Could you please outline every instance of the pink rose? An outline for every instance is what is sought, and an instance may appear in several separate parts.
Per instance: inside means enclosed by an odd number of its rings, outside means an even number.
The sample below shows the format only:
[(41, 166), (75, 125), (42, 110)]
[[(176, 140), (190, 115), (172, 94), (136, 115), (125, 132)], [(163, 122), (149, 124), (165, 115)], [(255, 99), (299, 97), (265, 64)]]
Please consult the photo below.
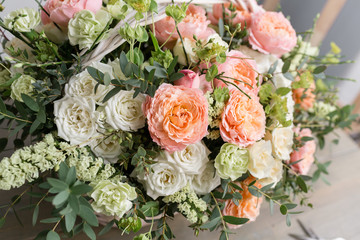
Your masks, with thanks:
[[(258, 92), (258, 84), (257, 76), (258, 78), (257, 66), (255, 60), (250, 59), (250, 57), (237, 50), (231, 50), (227, 55), (225, 63), (218, 65), (218, 70), (219, 74), (224, 72), (222, 79), (235, 84), (245, 92), (254, 92), (256, 96)], [(227, 85), (224, 82), (218, 79), (215, 79), (214, 82), (215, 87), (223, 87)], [(234, 88), (234, 85), (228, 84), (229, 88)], [(259, 75), (260, 84), (262, 79)]]
[(205, 93), (212, 90), (211, 85), (211, 83), (206, 81), (204, 75), (201, 77), (196, 73), (190, 70), (181, 70), (180, 73), (183, 73), (185, 76), (178, 80), (174, 81), (174, 85), (179, 86), (183, 86), (189, 88), (195, 88), (200, 89)]
[(147, 99), (143, 106), (143, 110), (148, 122), (148, 128), (153, 141), (169, 152), (179, 151), (185, 149), (187, 145), (196, 143), (202, 139), (207, 134), (208, 120), (208, 104), (201, 90), (193, 88), (187, 88), (183, 86), (175, 86), (168, 84), (162, 84), (157, 90), (153, 98), (147, 97)]
[[(193, 39), (193, 35), (195, 35), (200, 39), (205, 39), (209, 36), (215, 32), (207, 26), (211, 23), (206, 17), (206, 11), (201, 7), (190, 4), (188, 7), (186, 14), (187, 14), (183, 21), (178, 24), (178, 28), (180, 33), (183, 38), (188, 38)], [(175, 28), (175, 22), (173, 18), (168, 16), (163, 19), (155, 23), (155, 35), (161, 45), (167, 41), (166, 48), (172, 48), (176, 42), (179, 36)]]
[(259, 101), (259, 99), (255, 94), (250, 93), (251, 99), (249, 98), (237, 89), (231, 89), (230, 92), (230, 98), (225, 106), (224, 110), (222, 114), (220, 126), (220, 133), (223, 140), (230, 143), (235, 144), (241, 147), (245, 147), (254, 143), (259, 140), (264, 136), (265, 132), (265, 125), (266, 119), (264, 110), (262, 106)]
[[(315, 140), (311, 140), (311, 141), (304, 142), (306, 143), (297, 151), (293, 151), (290, 157), (290, 163), (292, 163), (301, 160), (301, 161), (295, 164), (291, 165), (291, 168), (297, 173), (302, 175), (306, 175), (309, 171), (314, 161), (314, 154), (316, 150), (316, 145)], [(294, 129), (294, 131), (298, 135), (297, 139), (300, 141), (302, 137), (313, 137), (312, 134), (311, 130), (307, 128), (302, 129), (301, 131), (299, 127), (298, 127)]]
[(296, 33), (288, 19), (287, 20), (281, 12), (259, 12), (253, 15), (252, 22), (250, 29), (249, 43), (251, 44), (252, 48), (266, 54), (272, 54), (280, 58), (283, 54), (290, 52), (297, 42)]
[(60, 26), (66, 28), (70, 19), (78, 12), (85, 9), (91, 11), (95, 13), (102, 8), (102, 0), (48, 0), (43, 7), (50, 16), (48, 16), (43, 10), (41, 13), (42, 24), (46, 25), (52, 22), (56, 23)]

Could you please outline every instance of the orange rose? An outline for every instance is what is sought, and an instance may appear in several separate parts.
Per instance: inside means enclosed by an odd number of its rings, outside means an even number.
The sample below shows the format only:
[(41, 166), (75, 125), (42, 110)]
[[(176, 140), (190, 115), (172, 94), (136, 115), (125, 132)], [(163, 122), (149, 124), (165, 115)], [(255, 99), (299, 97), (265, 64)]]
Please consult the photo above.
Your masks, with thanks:
[[(240, 218), (248, 218), (250, 222), (255, 221), (260, 212), (260, 207), (263, 199), (258, 197), (253, 196), (248, 189), (248, 185), (256, 179), (254, 177), (250, 177), (242, 182), (235, 183), (240, 186), (244, 191), (238, 191), (242, 195), (242, 199), (238, 201), (240, 202), (238, 206), (230, 199), (225, 202), (225, 207), (223, 211), (223, 216), (232, 216)], [(235, 229), (240, 227), (242, 225), (235, 225), (229, 224), (229, 228)], [(257, 181), (253, 186), (260, 188), (262, 187)]]
[(293, 98), (295, 103), (300, 105), (300, 107), (306, 111), (307, 110), (313, 107), (313, 105), (315, 101), (316, 96), (313, 92), (315, 91), (315, 85), (314, 81), (312, 81), (310, 87), (306, 89), (304, 88), (293, 89)]
[(256, 95), (250, 93), (251, 99), (238, 90), (233, 88), (230, 92), (230, 98), (227, 103), (222, 114), (220, 126), (220, 133), (223, 140), (230, 143), (235, 144), (241, 147), (245, 147), (249, 145), (254, 143), (259, 140), (264, 136), (265, 132), (265, 121), (266, 119), (264, 110), (262, 105), (260, 104), (259, 99)]
[(148, 128), (153, 141), (169, 152), (180, 151), (186, 148), (187, 145), (193, 144), (199, 141), (207, 134), (208, 120), (208, 104), (205, 97), (200, 89), (190, 88), (179, 86), (175, 86), (168, 84), (162, 84), (157, 90), (153, 98), (147, 97), (146, 101), (143, 105), (143, 110), (148, 122)]

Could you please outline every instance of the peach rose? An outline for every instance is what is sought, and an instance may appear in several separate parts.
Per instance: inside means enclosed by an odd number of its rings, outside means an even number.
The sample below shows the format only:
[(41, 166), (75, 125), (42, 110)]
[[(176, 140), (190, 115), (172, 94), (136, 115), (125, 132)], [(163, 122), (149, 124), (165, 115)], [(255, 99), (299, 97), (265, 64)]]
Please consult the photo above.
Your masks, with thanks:
[(221, 118), (220, 129), (220, 133), (223, 140), (230, 143), (235, 144), (241, 147), (245, 147), (254, 143), (259, 140), (264, 136), (265, 132), (265, 121), (266, 119), (264, 110), (262, 105), (260, 104), (259, 99), (256, 95), (250, 93), (251, 99), (238, 90), (233, 88), (230, 92), (230, 98), (227, 103), (222, 114)]
[(185, 149), (187, 145), (196, 143), (202, 139), (207, 134), (208, 120), (208, 104), (201, 90), (193, 88), (187, 88), (183, 86), (175, 86), (168, 84), (162, 84), (157, 90), (153, 98), (148, 97), (143, 107), (144, 112), (148, 122), (148, 128), (153, 141), (169, 152), (179, 151)]
[[(222, 64), (218, 64), (218, 72), (223, 74), (222, 79), (235, 84), (245, 92), (254, 92), (256, 96), (258, 92), (257, 79), (258, 75), (256, 62), (246, 55), (241, 52), (236, 50), (231, 50), (227, 55), (226, 61)], [(214, 82), (215, 87), (223, 87), (227, 85), (224, 82), (218, 79), (215, 79)], [(262, 78), (259, 76), (259, 80), (261, 84)], [(229, 88), (233, 88), (233, 85), (229, 84)]]
[[(193, 39), (193, 35), (196, 35), (200, 39), (205, 39), (216, 31), (207, 27), (210, 23), (206, 16), (206, 11), (201, 7), (190, 4), (187, 9), (186, 16), (183, 21), (178, 24), (178, 28), (180, 33), (183, 38), (188, 38)], [(162, 44), (168, 40), (166, 47), (171, 49), (174, 45), (179, 37), (179, 36), (175, 28), (175, 22), (173, 18), (168, 16), (155, 23), (155, 33), (156, 37), (160, 44)]]
[[(309, 171), (314, 161), (314, 154), (316, 150), (316, 145), (315, 140), (311, 140), (311, 141), (304, 142), (306, 143), (297, 151), (293, 151), (290, 157), (290, 163), (292, 163), (301, 160), (301, 161), (295, 164), (291, 165), (291, 167), (295, 172), (300, 174), (302, 175), (306, 175)], [(297, 139), (300, 141), (302, 137), (313, 137), (312, 134), (311, 130), (307, 128), (302, 129), (301, 131), (299, 127), (298, 127), (294, 129), (294, 131), (298, 135)]]
[[(255, 221), (260, 212), (260, 207), (263, 200), (262, 198), (256, 197), (251, 194), (248, 189), (248, 185), (256, 179), (254, 177), (250, 177), (242, 182), (236, 182), (236, 184), (240, 186), (244, 191), (238, 192), (242, 195), (242, 199), (238, 201), (240, 202), (238, 206), (230, 199), (225, 201), (225, 207), (223, 211), (223, 216), (232, 216), (240, 218), (248, 218), (250, 222)], [(229, 228), (233, 229), (241, 227), (243, 225), (236, 225), (228, 224)], [(257, 182), (253, 185), (259, 188), (263, 187)]]
[(260, 12), (253, 15), (252, 22), (250, 29), (249, 43), (251, 44), (252, 48), (266, 54), (272, 54), (280, 58), (283, 54), (290, 52), (297, 42), (296, 33), (288, 19), (287, 20), (281, 12)]
[(310, 87), (306, 89), (304, 88), (293, 89), (293, 99), (296, 104), (299, 104), (302, 109), (307, 110), (313, 107), (314, 101), (315, 103), (316, 95), (312, 92), (314, 92), (316, 87), (314, 81), (312, 81)]
[(78, 12), (85, 9), (91, 11), (95, 13), (102, 8), (102, 0), (48, 0), (43, 7), (50, 16), (48, 16), (43, 10), (41, 13), (42, 24), (46, 25), (52, 22), (56, 23), (60, 26), (66, 28), (70, 19)]
[[(236, 8), (235, 12), (236, 16), (232, 20), (232, 24), (235, 26), (240, 23), (243, 29), (245, 25), (245, 22), (248, 29), (249, 28), (251, 24), (252, 14), (256, 12), (262, 12), (265, 10), (260, 6), (259, 6), (255, 0), (250, 0), (248, 1), (247, 1), (245, 6), (238, 4), (233, 6)], [(213, 11), (212, 13), (208, 13), (209, 19), (210, 19), (212, 24), (217, 25), (219, 20), (219, 19), (223, 18), (223, 7), (224, 5), (226, 17), (224, 18), (226, 19), (231, 15), (231, 11), (229, 10), (230, 4), (231, 3), (224, 3), (222, 4), (214, 4), (213, 7)], [(227, 19), (226, 22), (230, 22)]]
[(189, 88), (195, 88), (200, 89), (205, 93), (212, 90), (211, 83), (206, 81), (205, 76), (204, 74), (201, 78), (197, 73), (187, 69), (186, 70), (182, 70), (179, 72), (184, 74), (184, 77), (181, 78), (175, 81), (174, 80), (174, 85), (179, 86), (183, 86)]

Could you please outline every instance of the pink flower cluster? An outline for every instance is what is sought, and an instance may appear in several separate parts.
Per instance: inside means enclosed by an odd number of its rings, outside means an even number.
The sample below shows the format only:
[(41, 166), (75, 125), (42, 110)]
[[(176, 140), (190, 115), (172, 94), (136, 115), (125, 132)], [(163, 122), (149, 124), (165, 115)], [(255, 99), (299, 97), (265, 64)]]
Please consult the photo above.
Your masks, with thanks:
[[(305, 144), (298, 151), (294, 151), (291, 155), (290, 159), (290, 163), (296, 162), (299, 161), (298, 163), (291, 165), (291, 168), (297, 173), (304, 175), (308, 174), (309, 171), (314, 161), (314, 154), (316, 150), (316, 144), (314, 140), (312, 140), (305, 142)], [(300, 141), (302, 137), (313, 137), (312, 134), (311, 130), (307, 128), (302, 129), (301, 131), (299, 127), (298, 127), (294, 129), (294, 131), (298, 135), (297, 139)]]

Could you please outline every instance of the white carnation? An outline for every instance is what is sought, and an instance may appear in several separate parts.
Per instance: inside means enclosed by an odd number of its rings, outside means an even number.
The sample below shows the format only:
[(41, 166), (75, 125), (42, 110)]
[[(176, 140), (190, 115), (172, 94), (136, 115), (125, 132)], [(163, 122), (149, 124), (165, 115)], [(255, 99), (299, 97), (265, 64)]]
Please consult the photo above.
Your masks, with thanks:
[(147, 194), (155, 200), (160, 196), (167, 196), (171, 195), (180, 190), (187, 185), (187, 179), (185, 173), (179, 168), (174, 164), (169, 161), (169, 155), (162, 153), (154, 160), (158, 163), (153, 164), (151, 170), (149, 174), (142, 173), (141, 175), (137, 175), (139, 182), (143, 183), (146, 190)]
[(280, 127), (274, 129), (271, 134), (271, 140), (273, 151), (275, 157), (281, 160), (290, 160), (290, 155), (293, 150), (292, 148), (293, 142), (293, 137), (294, 133), (292, 129), (292, 127)]
[(111, 98), (106, 103), (105, 109), (106, 115), (106, 120), (109, 125), (118, 131), (120, 129), (124, 131), (136, 131), (141, 128), (145, 127), (145, 118), (144, 114), (142, 110), (142, 105), (145, 100), (145, 95), (140, 94), (135, 98), (133, 98), (134, 90), (128, 91), (121, 90), (120, 92)]
[(79, 97), (72, 97), (66, 96), (59, 100), (54, 102), (54, 108), (55, 122), (57, 126), (58, 131), (58, 135), (68, 142), (69, 140), (71, 144), (78, 144), (85, 143), (91, 139), (96, 133), (96, 128), (95, 107), (95, 101), (91, 99), (87, 99)]
[(37, 82), (36, 81), (34, 78), (28, 75), (22, 75), (12, 83), (11, 88), (11, 93), (10, 97), (15, 100), (22, 102), (23, 102), (21, 94), (30, 95), (33, 91), (34, 88), (33, 83)]
[[(74, 97), (81, 97), (90, 99), (94, 99), (99, 105), (102, 100), (106, 95), (112, 88), (112, 86), (98, 85), (95, 93), (95, 88), (98, 83), (88, 72), (89, 71), (85, 70), (84, 71), (72, 77), (69, 82), (65, 87), (65, 94)], [(103, 73), (108, 73), (112, 79), (113, 77), (113, 71), (111, 66), (98, 62), (90, 64), (90, 66), (97, 69)]]
[[(185, 174), (198, 174), (202, 172), (205, 167), (206, 163), (209, 161), (208, 156), (210, 152), (204, 144), (200, 141), (199, 142), (187, 146), (184, 150), (180, 151), (177, 151), (172, 154), (172, 158), (169, 158), (169, 161), (174, 163), (175, 164), (184, 171)], [(170, 154), (167, 151), (166, 154)]]
[(29, 32), (34, 29), (40, 24), (40, 13), (34, 9), (28, 8), (22, 8), (24, 9), (19, 9), (11, 12), (9, 15), (4, 18), (4, 25), (9, 29), (13, 30), (17, 32)]
[(266, 141), (262, 140), (258, 142), (257, 142), (250, 147), (249, 149), (250, 159), (248, 167), (249, 172), (255, 177), (259, 179), (268, 178), (271, 174), (271, 170), (275, 162), (276, 161), (272, 155), (272, 146), (270, 141)]
[(206, 166), (202, 172), (200, 174), (194, 175), (191, 181), (191, 185), (194, 190), (197, 194), (203, 195), (208, 193), (210, 192), (218, 186), (220, 185), (221, 181), (220, 177), (219, 176), (216, 172), (216, 170), (213, 162), (207, 162)]

